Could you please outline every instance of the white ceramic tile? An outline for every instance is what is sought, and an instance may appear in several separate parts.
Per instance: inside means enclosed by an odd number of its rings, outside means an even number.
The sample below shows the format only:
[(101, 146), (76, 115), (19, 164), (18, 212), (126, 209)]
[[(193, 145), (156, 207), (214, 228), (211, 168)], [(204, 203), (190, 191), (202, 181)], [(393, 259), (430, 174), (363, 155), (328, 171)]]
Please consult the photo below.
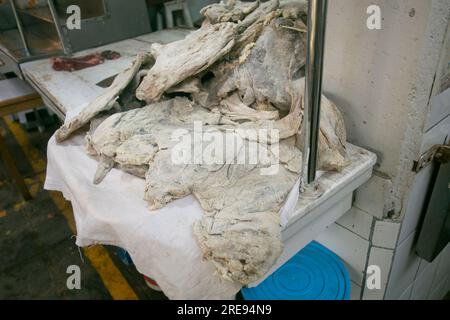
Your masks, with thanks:
[(424, 300), (428, 298), (432, 290), (432, 286), (437, 267), (437, 263), (428, 263), (423, 260), (422, 259), (421, 264), (425, 262), (426, 266), (420, 274), (416, 278), (413, 286), (413, 290), (411, 296), (411, 300)]
[(410, 300), (411, 295), (413, 288), (413, 284), (411, 284), (402, 294), (398, 299), (399, 300)]
[(438, 281), (437, 273), (440, 263), (441, 257), (442, 259), (442, 254), (437, 257), (431, 263), (423, 259), (421, 259), (418, 271), (416, 277), (416, 279), (421, 277), (423, 273), (429, 269), (430, 268), (434, 268), (435, 271), (433, 275), (433, 281), (431, 290), (433, 290), (433, 287), (435, 287), (434, 281)]
[(375, 175), (373, 175), (371, 179), (366, 183), (356, 190), (355, 195), (355, 200), (354, 205), (360, 209), (377, 218), (382, 219), (384, 214), (385, 208), (385, 200), (390, 190), (392, 185), (391, 180), (385, 179)]
[(450, 275), (450, 244), (448, 244), (445, 249), (441, 252), (437, 259), (439, 258), (438, 265), (437, 267), (435, 276), (432, 287), (434, 288), (438, 287), (439, 283), (441, 283), (443, 279), (449, 275)]
[(397, 300), (402, 294), (413, 282), (418, 271), (420, 262), (421, 259), (414, 253), (414, 241), (415, 233), (413, 233), (404, 241), (397, 248), (394, 255), (393, 265), (389, 279), (385, 299), (392, 300)]
[(352, 207), (351, 210), (338, 220), (336, 223), (355, 233), (367, 240), (369, 240), (372, 226), (373, 217), (365, 212), (355, 207)]
[(369, 246), (369, 242), (350, 231), (335, 223), (328, 227), (326, 231), (321, 234), (316, 240), (328, 248), (335, 253), (342, 259), (348, 270), (351, 280), (357, 284), (362, 285), (364, 275), (365, 267)]
[(351, 289), (350, 300), (361, 300), (361, 290), (362, 292), (361, 286), (359, 286), (353, 282), (351, 280)]
[(417, 229), (420, 218), (422, 215), (425, 203), (426, 191), (429, 185), (432, 173), (433, 166), (430, 165), (419, 172), (416, 176), (413, 183), (408, 196), (407, 205), (405, 215), (402, 224), (399, 238), (398, 243), (400, 244)]
[(395, 222), (385, 220), (383, 221), (376, 221), (373, 234), (372, 240), (372, 244), (376, 246), (386, 248), (392, 249), (396, 248), (397, 240), (400, 228), (400, 224)]
[(442, 300), (450, 290), (450, 275), (447, 276), (447, 277), (441, 280), (441, 281), (436, 288), (434, 288), (428, 297), (428, 300)]
[(387, 282), (391, 267), (393, 255), (393, 250), (375, 247), (373, 245), (370, 249), (370, 253), (369, 257), (368, 266), (379, 266), (381, 273), (381, 289), (370, 289), (366, 286), (364, 287), (363, 298), (365, 300), (382, 300), (385, 294)]

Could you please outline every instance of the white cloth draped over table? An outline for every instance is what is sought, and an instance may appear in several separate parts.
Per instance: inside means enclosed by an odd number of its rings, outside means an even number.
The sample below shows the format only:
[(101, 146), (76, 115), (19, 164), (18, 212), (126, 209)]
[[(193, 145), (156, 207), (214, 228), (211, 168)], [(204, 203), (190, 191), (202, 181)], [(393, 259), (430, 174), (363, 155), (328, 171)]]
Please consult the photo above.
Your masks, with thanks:
[[(63, 191), (64, 197), (72, 203), (77, 229), (77, 245), (109, 244), (121, 247), (129, 252), (139, 272), (155, 279), (168, 297), (172, 299), (222, 299), (231, 298), (241, 288), (237, 285), (222, 279), (216, 274), (212, 263), (203, 261), (201, 253), (192, 232), (192, 224), (202, 217), (203, 211), (197, 201), (191, 196), (179, 200), (158, 211), (150, 212), (144, 199), (144, 180), (132, 176), (114, 168), (99, 186), (92, 183), (98, 161), (85, 153), (83, 132), (62, 143), (57, 144), (53, 136), (48, 145), (48, 162), (45, 189)], [(26, 77), (40, 89), (65, 117), (66, 121), (77, 115), (86, 105), (105, 90), (93, 84), (119, 73), (130, 66), (137, 53), (148, 50), (151, 42), (166, 43), (184, 38), (190, 31), (186, 29), (171, 29), (149, 34), (78, 53), (82, 55), (105, 50), (112, 50), (122, 53), (122, 58), (113, 62), (109, 61), (95, 67), (71, 73), (53, 71), (48, 59), (27, 62), (21, 66)], [(298, 198), (296, 189), (292, 198), (293, 202), (288, 207), (293, 209)], [(288, 221), (284, 212), (281, 217), (284, 222)]]
[[(116, 245), (128, 251), (138, 271), (156, 280), (166, 295), (172, 299), (230, 299), (240, 290), (240, 286), (221, 278), (216, 272), (213, 264), (202, 260), (202, 255), (192, 231), (192, 224), (202, 217), (203, 210), (193, 195), (173, 202), (159, 210), (150, 212), (143, 198), (145, 184), (143, 180), (116, 169), (112, 170), (101, 184), (95, 186), (92, 182), (97, 165), (97, 160), (86, 154), (84, 146), (84, 133), (81, 133), (60, 144), (52, 137), (48, 144), (48, 162), (45, 189), (61, 191), (66, 199), (72, 203), (76, 223), (77, 233), (76, 245), (84, 247), (95, 244)], [(298, 186), (295, 186), (284, 208), (295, 208), (298, 197)], [(287, 210), (282, 210), (282, 221), (286, 221)], [(77, 113), (75, 112), (68, 113), (66, 120)]]

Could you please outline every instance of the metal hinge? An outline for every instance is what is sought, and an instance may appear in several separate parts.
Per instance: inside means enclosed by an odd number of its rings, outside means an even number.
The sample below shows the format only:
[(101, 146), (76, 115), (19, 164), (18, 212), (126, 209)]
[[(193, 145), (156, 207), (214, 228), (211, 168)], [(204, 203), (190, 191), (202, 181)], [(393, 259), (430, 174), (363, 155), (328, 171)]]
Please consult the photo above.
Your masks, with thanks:
[(435, 145), (426, 152), (416, 161), (414, 163), (412, 171), (419, 173), (422, 169), (426, 167), (434, 161), (441, 163), (446, 163), (450, 161), (450, 143), (446, 145)]

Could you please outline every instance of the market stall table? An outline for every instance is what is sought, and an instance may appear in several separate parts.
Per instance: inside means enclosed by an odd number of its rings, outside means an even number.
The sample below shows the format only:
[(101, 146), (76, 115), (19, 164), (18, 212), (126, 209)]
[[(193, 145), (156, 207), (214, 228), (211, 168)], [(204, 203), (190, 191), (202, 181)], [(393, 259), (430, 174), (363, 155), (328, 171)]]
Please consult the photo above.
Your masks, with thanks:
[[(77, 245), (82, 246), (97, 244), (115, 245), (123, 248), (129, 252), (139, 272), (156, 280), (166, 295), (172, 299), (222, 299), (234, 297), (240, 286), (218, 277), (212, 263), (204, 261), (192, 231), (192, 224), (201, 217), (204, 212), (194, 197), (190, 196), (173, 202), (159, 210), (150, 212), (143, 198), (144, 181), (114, 168), (100, 185), (94, 185), (92, 181), (97, 165), (96, 159), (87, 155), (84, 149), (84, 134), (80, 133), (58, 145), (53, 137), (49, 142), (46, 189), (61, 191), (72, 204), (77, 228)], [(376, 159), (374, 154), (349, 144), (348, 149), (352, 163), (340, 173), (332, 172), (320, 173), (319, 182), (326, 190), (319, 199), (298, 199), (298, 185), (294, 187), (281, 213), (283, 228), (284, 252), (268, 275), (285, 262), (351, 208), (352, 192), (370, 178)], [(104, 90), (95, 84), (118, 73), (130, 65), (133, 58), (138, 52), (147, 50), (150, 42), (174, 40), (184, 36), (185, 32), (169, 30), (139, 37), (80, 53), (84, 54), (106, 50), (113, 50), (121, 53), (123, 58), (73, 73), (53, 71), (48, 59), (24, 64), (22, 68), (24, 75), (43, 96), (44, 101), (63, 118), (70, 119)]]

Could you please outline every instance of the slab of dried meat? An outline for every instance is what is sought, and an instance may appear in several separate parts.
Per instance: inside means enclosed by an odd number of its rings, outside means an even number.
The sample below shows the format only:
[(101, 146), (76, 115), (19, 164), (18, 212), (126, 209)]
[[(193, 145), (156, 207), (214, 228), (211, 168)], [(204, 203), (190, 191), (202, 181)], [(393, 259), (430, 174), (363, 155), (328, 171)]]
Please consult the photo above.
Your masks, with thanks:
[[(116, 167), (146, 180), (146, 187), (142, 195), (153, 211), (175, 200), (193, 194), (204, 210), (204, 217), (194, 225), (194, 233), (205, 258), (213, 263), (222, 277), (247, 285), (258, 280), (270, 269), (282, 251), (279, 211), (301, 173), (302, 132), (305, 52), (305, 2), (271, 0), (263, 3), (231, 1), (210, 5), (202, 10), (205, 20), (201, 28), (183, 40), (165, 45), (152, 44), (148, 56), (140, 56), (130, 69), (124, 72), (111, 88), (56, 133), (58, 141), (65, 139), (75, 130), (91, 121), (91, 128), (86, 137), (88, 153), (100, 159), (93, 183), (100, 183), (112, 168)], [(327, 170), (340, 170), (349, 163), (345, 148), (346, 135), (343, 119), (336, 106), (323, 96), (319, 144), (319, 168)], [(103, 111), (112, 109), (118, 96), (122, 99), (130, 89), (136, 89), (136, 98), (148, 102), (147, 106), (105, 117)], [(218, 150), (211, 147), (211, 138), (233, 142)], [(217, 161), (204, 161), (205, 154)], [(257, 154), (256, 161), (249, 161), (251, 156)], [(185, 159), (185, 150), (193, 152)], [(210, 139), (197, 139), (199, 135)]]

